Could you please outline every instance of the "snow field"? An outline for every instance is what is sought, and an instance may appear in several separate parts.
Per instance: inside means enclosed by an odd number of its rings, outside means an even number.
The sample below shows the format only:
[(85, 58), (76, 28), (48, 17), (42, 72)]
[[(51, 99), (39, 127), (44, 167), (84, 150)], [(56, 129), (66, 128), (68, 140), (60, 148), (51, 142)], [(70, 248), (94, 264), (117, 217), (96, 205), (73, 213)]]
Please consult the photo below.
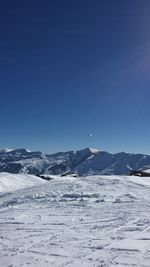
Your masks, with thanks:
[(31, 187), (12, 192), (2, 192), (0, 200), (0, 267), (7, 267), (35, 266), (40, 267), (81, 267), (110, 267), (150, 267), (150, 187), (149, 178), (112, 176), (91, 176), (82, 178), (63, 177), (57, 177), (48, 182), (42, 181), (39, 185), (39, 181)]

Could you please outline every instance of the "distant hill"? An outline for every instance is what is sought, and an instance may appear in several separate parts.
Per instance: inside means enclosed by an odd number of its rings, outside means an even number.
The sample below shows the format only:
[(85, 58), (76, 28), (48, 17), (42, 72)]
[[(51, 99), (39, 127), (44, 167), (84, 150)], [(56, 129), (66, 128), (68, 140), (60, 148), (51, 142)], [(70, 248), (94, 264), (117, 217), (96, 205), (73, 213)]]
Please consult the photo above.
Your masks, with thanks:
[(101, 151), (94, 149), (88, 148), (77, 151), (60, 152), (53, 154), (45, 154), (39, 151), (33, 152), (27, 150), (23, 148), (24, 149), (17, 149), (13, 150), (5, 149), (0, 149), (0, 172), (21, 173), (38, 174), (52, 174), (56, 175), (68, 172), (72, 173), (76, 173), (80, 176), (93, 175), (99, 175), (97, 174), (106, 175), (114, 175), (129, 174), (130, 169), (137, 169), (150, 168), (150, 155), (136, 154), (124, 153), (124, 152), (113, 154), (107, 152)]

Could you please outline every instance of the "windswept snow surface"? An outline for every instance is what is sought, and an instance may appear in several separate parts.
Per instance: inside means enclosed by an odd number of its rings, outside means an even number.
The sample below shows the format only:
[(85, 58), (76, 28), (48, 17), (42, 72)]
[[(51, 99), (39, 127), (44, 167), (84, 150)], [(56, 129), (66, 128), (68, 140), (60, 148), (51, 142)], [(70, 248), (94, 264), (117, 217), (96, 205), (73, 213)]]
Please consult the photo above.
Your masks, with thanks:
[(12, 191), (21, 189), (33, 186), (35, 186), (43, 184), (45, 181), (40, 178), (33, 175), (21, 174), (16, 174), (4, 173), (0, 173), (0, 193), (3, 192)]
[(150, 182), (150, 178), (109, 176), (90, 176), (82, 178), (63, 177), (57, 177), (50, 181), (35, 187), (23, 189), (18, 191), (1, 194), (0, 203), (0, 267), (10, 267), (36, 266), (41, 267), (101, 267), (150, 267)]

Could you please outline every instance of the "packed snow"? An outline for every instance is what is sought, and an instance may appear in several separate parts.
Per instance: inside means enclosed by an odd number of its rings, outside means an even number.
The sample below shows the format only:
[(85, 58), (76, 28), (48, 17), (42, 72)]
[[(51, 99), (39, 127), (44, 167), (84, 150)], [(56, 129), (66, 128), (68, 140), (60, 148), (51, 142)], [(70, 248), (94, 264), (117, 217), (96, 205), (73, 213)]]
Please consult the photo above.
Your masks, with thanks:
[[(24, 181), (24, 189), (10, 192), (15, 189), (12, 185), (15, 180), (14, 176), (8, 179), (8, 175), (1, 174), (0, 179), (1, 191), (0, 204), (0, 266), (5, 267), (23, 267), (27, 266), (48, 267), (54, 266), (55, 267), (115, 267), (150, 267), (150, 178), (119, 176), (91, 176), (78, 178), (54, 176), (49, 183), (32, 176), (31, 180), (35, 182), (27, 189), (27, 175)], [(6, 189), (2, 184), (6, 178)], [(15, 175), (18, 182), (20, 176)]]
[(3, 192), (12, 191), (21, 189), (33, 186), (35, 186), (43, 184), (45, 181), (40, 178), (33, 175), (21, 174), (16, 174), (4, 173), (0, 173), (0, 193)]

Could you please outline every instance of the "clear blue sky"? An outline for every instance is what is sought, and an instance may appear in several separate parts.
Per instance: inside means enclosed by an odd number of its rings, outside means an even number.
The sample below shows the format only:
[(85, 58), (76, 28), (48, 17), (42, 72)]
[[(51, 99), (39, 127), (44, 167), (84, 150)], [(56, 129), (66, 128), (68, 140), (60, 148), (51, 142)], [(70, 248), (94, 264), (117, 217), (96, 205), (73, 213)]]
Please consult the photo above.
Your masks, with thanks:
[[(144, 0), (63, 0), (30, 0), (25, 1), (15, 0), (2, 0), (0, 10), (0, 90), (1, 94), (0, 109), (0, 146), (13, 148), (26, 147), (32, 150), (41, 150), (47, 152), (62, 151), (82, 148), (90, 146), (116, 153), (120, 151), (150, 153), (150, 27), (150, 0)], [(92, 134), (92, 138), (88, 138), (88, 133)]]

